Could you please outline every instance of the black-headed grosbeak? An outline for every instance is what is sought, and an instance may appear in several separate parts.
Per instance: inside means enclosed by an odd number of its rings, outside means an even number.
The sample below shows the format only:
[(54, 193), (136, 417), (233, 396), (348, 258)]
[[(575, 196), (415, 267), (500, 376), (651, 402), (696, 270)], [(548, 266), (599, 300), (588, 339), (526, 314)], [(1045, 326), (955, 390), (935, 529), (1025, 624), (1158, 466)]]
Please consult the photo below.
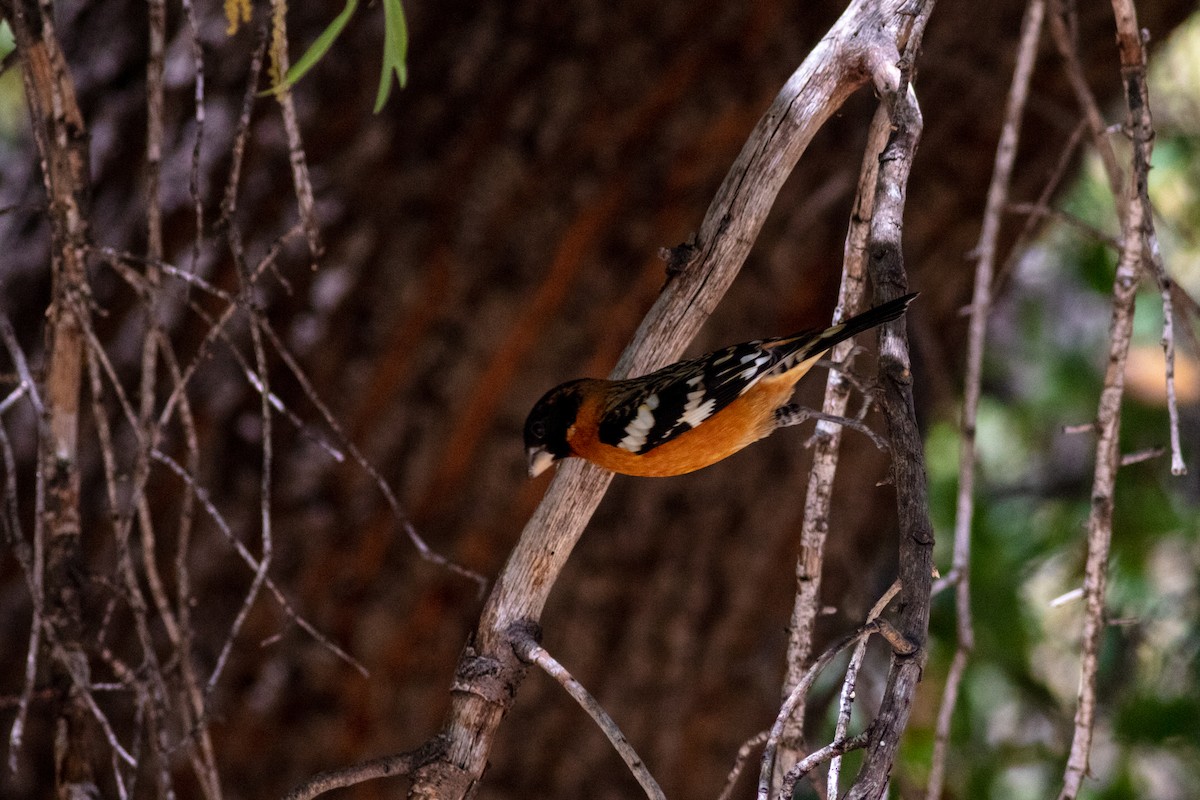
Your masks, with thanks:
[(679, 475), (706, 467), (773, 433), (798, 381), (833, 345), (903, 314), (915, 293), (887, 302), (823, 331), (806, 331), (785, 337), (747, 342), (676, 363), (643, 376), (624, 380), (576, 379), (553, 388), (534, 406), (525, 423), (524, 436), (530, 477), (536, 477), (557, 460), (570, 456), (581, 457), (611, 471), (636, 476), (661, 477)]

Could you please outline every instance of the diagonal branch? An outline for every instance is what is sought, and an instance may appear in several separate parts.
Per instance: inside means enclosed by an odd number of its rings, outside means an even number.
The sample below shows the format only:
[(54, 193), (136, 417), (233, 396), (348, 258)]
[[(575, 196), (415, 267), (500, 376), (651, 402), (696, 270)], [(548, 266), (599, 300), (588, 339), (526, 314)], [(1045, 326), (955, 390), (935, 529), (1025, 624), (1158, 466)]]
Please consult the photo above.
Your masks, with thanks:
[(1132, 332), (1136, 290), (1144, 271), (1143, 259), (1152, 222), (1147, 189), (1153, 134), (1145, 75), (1145, 52), (1132, 0), (1113, 0), (1123, 83), (1126, 92), (1128, 132), (1133, 141), (1132, 166), (1125, 203), (1117, 202), (1121, 213), (1122, 246), (1114, 279), (1107, 366), (1096, 419), (1097, 441), (1091, 506), (1087, 527), (1087, 552), (1084, 587), (1085, 610), (1079, 684), (1073, 738), (1059, 800), (1072, 800), (1077, 797), (1088, 769), (1096, 712), (1096, 688), (1100, 643), (1105, 625), (1105, 600), (1108, 558), (1112, 540), (1115, 482), (1120, 463), (1119, 436), (1126, 363)]
[(518, 655), (538, 666), (563, 687), (600, 728), (626, 764), (650, 800), (666, 800), (660, 787), (616, 723), (590, 692), (536, 641), (533, 631), (525, 628), (514, 633)]
[[(880, 326), (879, 367), (883, 410), (893, 450), (891, 473), (896, 492), (899, 527), (899, 577), (901, 582), (900, 611), (896, 624), (901, 634), (916, 646), (912, 654), (894, 654), (881, 706), (872, 727), (864, 765), (846, 797), (858, 800), (883, 797), (898, 748), (900, 736), (906, 726), (916, 687), (925, 664), (933, 563), (933, 532), (928, 510), (928, 495), (922, 438), (916, 422), (908, 342), (903, 319)], [(901, 244), (902, 222), (908, 176), (922, 126), (921, 114), (911, 87), (897, 96), (891, 109), (893, 135), (881, 158), (876, 209), (869, 246), (869, 268), (877, 305), (905, 293), (908, 285)]]
[[(802, 677), (811, 657), (814, 631), (818, 614), (825, 541), (830, 527), (832, 491), (838, 467), (842, 430), (840, 426), (819, 423), (816, 428), (812, 466), (807, 487), (796, 569), (796, 592), (790, 621), (784, 692), (789, 695)], [(859, 312), (865, 305), (867, 240), (874, 208), (876, 180), (880, 156), (890, 132), (890, 123), (885, 106), (880, 105), (871, 123), (844, 251), (844, 263), (839, 295), (832, 322), (837, 324)], [(785, 723), (779, 758), (781, 773), (787, 773), (801, 756), (806, 699), (802, 697), (795, 713)], [(825, 414), (843, 416), (848, 406), (851, 392), (850, 380), (844, 370), (829, 370), (822, 409)], [(836, 346), (831, 354), (833, 360), (841, 362), (853, 357), (853, 342), (845, 341)]]
[(957, 647), (947, 676), (937, 720), (934, 748), (926, 794), (927, 800), (937, 800), (942, 794), (952, 716), (968, 659), (975, 646), (970, 595), (971, 530), (974, 511), (976, 467), (976, 422), (982, 387), (983, 360), (988, 320), (990, 314), (999, 235), (1003, 213), (1007, 204), (1019, 139), (1019, 133), (1034, 67), (1045, 14), (1045, 0), (1030, 0), (1026, 9), (1001, 135), (997, 147), (992, 178), (989, 186), (980, 238), (974, 253), (977, 263), (968, 334), (966, 372), (964, 383), (953, 555), (951, 574), (955, 575), (956, 623)]
[[(817, 131), (854, 91), (870, 80), (879, 92), (893, 93), (900, 84), (899, 55), (921, 15), (914, 16), (909, 0), (855, 0), (784, 86), (750, 136), (711, 203), (694, 243), (675, 248), (669, 258), (667, 283), (613, 372), (614, 377), (645, 373), (676, 358), (712, 312), (741, 267), (783, 183)], [(465, 797), (482, 776), (495, 733), (523, 678), (524, 667), (514, 653), (510, 633), (514, 625), (537, 623), (550, 592), (569, 555), (608, 486), (612, 476), (582, 461), (563, 464), (503, 569), (484, 608), (477, 630), (460, 660), (452, 692), (452, 704), (444, 730), (447, 755), (417, 770), (411, 797)]]

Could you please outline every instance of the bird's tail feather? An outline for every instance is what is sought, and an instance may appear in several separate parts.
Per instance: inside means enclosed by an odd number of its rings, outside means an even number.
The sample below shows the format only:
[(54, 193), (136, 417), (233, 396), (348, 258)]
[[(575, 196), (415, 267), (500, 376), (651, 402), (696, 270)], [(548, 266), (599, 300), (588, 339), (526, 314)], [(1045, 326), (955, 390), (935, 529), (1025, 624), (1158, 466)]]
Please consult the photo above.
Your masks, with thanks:
[(789, 344), (796, 349), (784, 357), (783, 361), (790, 364), (806, 360), (814, 354), (826, 351), (846, 339), (901, 316), (919, 293), (911, 293), (871, 308), (841, 323), (814, 334), (812, 330), (782, 339), (777, 346), (788, 348)]

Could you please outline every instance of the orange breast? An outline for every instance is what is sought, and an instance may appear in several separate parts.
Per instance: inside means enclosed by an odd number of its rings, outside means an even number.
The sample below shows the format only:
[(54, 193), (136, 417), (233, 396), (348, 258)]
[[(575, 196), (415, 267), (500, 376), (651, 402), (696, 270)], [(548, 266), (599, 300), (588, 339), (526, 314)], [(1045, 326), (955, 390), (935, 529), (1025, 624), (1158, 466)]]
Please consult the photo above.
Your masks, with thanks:
[(696, 427), (641, 455), (599, 441), (596, 434), (598, 430), (598, 408), (590, 404), (585, 404), (567, 438), (575, 454), (614, 472), (636, 476), (661, 477), (685, 474), (716, 463), (771, 433), (775, 428), (774, 411), (787, 402), (798, 376), (793, 372), (765, 379), (748, 392)]

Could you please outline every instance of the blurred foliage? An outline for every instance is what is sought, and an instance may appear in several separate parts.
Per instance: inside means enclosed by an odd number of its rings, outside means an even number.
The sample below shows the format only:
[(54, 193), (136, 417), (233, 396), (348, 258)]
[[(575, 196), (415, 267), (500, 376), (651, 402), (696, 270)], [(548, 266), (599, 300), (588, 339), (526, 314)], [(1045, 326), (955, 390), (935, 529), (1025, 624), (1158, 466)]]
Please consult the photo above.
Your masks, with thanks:
[[(22, 82), (20, 70), (14, 61), (0, 73), (0, 141), (11, 141), (17, 138), (27, 125), (27, 112), (25, 108)], [(7, 58), (16, 47), (11, 29), (6, 21), (0, 21), (0, 60)]]
[[(1083, 602), (1067, 594), (1081, 586), (1095, 438), (1088, 433), (1064, 433), (1063, 427), (1089, 423), (1095, 414), (1105, 360), (1110, 293), (1117, 254), (1076, 227), (1064, 224), (1048, 231), (1017, 265), (989, 330), (989, 355), (978, 427), (980, 461), (971, 576), (976, 644), (956, 711), (946, 797), (1017, 799), (1055, 797), (1072, 737)], [(1085, 798), (1192, 799), (1200, 782), (1200, 497), (1200, 414), (1197, 357), (1176, 316), (1183, 448), (1190, 475), (1173, 478), (1166, 454), (1123, 468), (1119, 474), (1108, 598), (1110, 623), (1103, 646), (1099, 679), (1101, 705)], [(1150, 187), (1163, 251), (1173, 278), (1195, 299), (1200, 295), (1200, 19), (1194, 17), (1155, 57), (1150, 74), (1157, 133)], [(1148, 280), (1140, 293), (1122, 422), (1123, 453), (1167, 447), (1168, 433), (1161, 345), (1162, 309), (1156, 285)], [(953, 597), (947, 591), (934, 602), (931, 656), (892, 797), (917, 795), (907, 787), (927, 775), (937, 703), (956, 641)], [(927, 445), (933, 518), (939, 535), (938, 564), (949, 568), (958, 468), (958, 431), (945, 421), (930, 429)], [(1059, 205), (1063, 210), (1114, 236), (1119, 232), (1112, 199), (1098, 159), (1088, 158), (1080, 179)], [(1119, 134), (1113, 136), (1121, 155), (1128, 150)]]

